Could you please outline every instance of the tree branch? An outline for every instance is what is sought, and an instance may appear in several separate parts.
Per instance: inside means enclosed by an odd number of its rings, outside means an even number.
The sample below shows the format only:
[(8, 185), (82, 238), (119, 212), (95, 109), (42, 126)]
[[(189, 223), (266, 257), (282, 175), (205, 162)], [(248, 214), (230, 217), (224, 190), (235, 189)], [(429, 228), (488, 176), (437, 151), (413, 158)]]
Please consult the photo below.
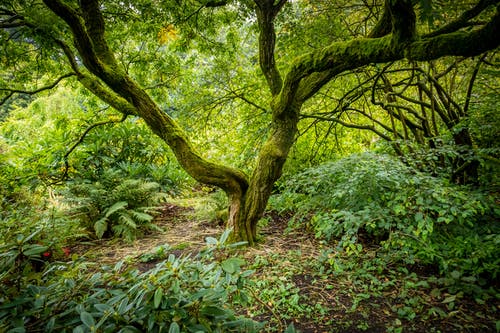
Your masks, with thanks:
[(434, 37), (440, 35), (449, 33), (457, 31), (462, 28), (468, 26), (468, 21), (479, 15), (483, 11), (487, 8), (500, 2), (497, 0), (481, 0), (472, 8), (462, 13), (459, 18), (449, 23), (442, 27), (437, 30), (423, 36), (425, 38)]
[(276, 16), (286, 2), (286, 0), (280, 0), (275, 6), (273, 0), (254, 0), (257, 6), (256, 11), (260, 31), (259, 36), (259, 60), (261, 69), (268, 83), (272, 96), (278, 95), (282, 87), (282, 78), (276, 65), (274, 52), (275, 48), (276, 35), (274, 25), (274, 20)]
[[(291, 67), (284, 80), (282, 92), (276, 97), (274, 102), (283, 110), (297, 100), (292, 97), (297, 96), (302, 98), (302, 102), (310, 97), (332, 78), (342, 72), (354, 69), (372, 63), (385, 63), (400, 60), (404, 58), (421, 61), (433, 60), (447, 55), (456, 56), (475, 56), (497, 47), (500, 43), (500, 15), (498, 9), (496, 13), (484, 27), (470, 32), (457, 32), (419, 39), (412, 39), (412, 33), (404, 26), (404, 22), (399, 19), (393, 24), (393, 30), (401, 27), (402, 31), (398, 33), (396, 37), (394, 32), (390, 35), (378, 38), (357, 39), (346, 42), (336, 42), (325, 48), (314, 51), (297, 59)], [(408, 1), (395, 1), (405, 8), (398, 11), (399, 7), (393, 6), (393, 17), (399, 12), (403, 12), (405, 17), (413, 16), (404, 10), (409, 10)]]
[(497, 9), (495, 14), (485, 26), (479, 29), (469, 32), (456, 32), (423, 38), (412, 43), (404, 50), (404, 57), (411, 60), (424, 61), (433, 60), (445, 56), (461, 56), (470, 57), (478, 55), (495, 48), (500, 44), (500, 38), (497, 37), (500, 35), (500, 9), (497, 4)]
[(65, 164), (64, 171), (60, 178), (50, 184), (53, 185), (64, 181), (67, 177), (69, 170), (70, 166), (68, 160), (69, 155), (84, 141), (85, 137), (89, 134), (91, 130), (97, 127), (113, 123), (117, 123), (124, 122), (128, 116), (127, 114), (123, 114), (121, 119), (117, 120), (111, 119), (113, 120), (107, 120), (98, 122), (93, 124), (86, 128), (84, 132), (80, 136), (78, 140), (70, 147), (63, 157), (64, 163)]
[(300, 116), (302, 117), (300, 118), (309, 118), (321, 120), (323, 121), (334, 122), (346, 127), (351, 128), (366, 130), (369, 130), (373, 132), (382, 138), (388, 141), (392, 141), (392, 139), (383, 133), (379, 131), (373, 126), (367, 125), (363, 125), (351, 123), (348, 123), (337, 118), (333, 117), (325, 117), (314, 115), (309, 114), (309, 115), (304, 114)]
[[(245, 192), (248, 187), (247, 176), (239, 170), (208, 161), (204, 158), (194, 149), (185, 132), (174, 119), (160, 109), (152, 99), (139, 85), (114, 63), (114, 58), (104, 39), (102, 16), (95, 0), (82, 0), (82, 9), (85, 13), (85, 22), (80, 18), (75, 10), (59, 0), (43, 0), (46, 5), (57, 15), (67, 23), (72, 32), (76, 47), (86, 68), (109, 87), (115, 93), (121, 97), (120, 101), (124, 100), (135, 108), (136, 114), (144, 120), (154, 133), (166, 142), (173, 151), (182, 167), (192, 176), (200, 182), (215, 185), (232, 194)], [(80, 80), (84, 85), (89, 82), (89, 87), (102, 98), (102, 86), (99, 81), (85, 78)], [(94, 31), (97, 35), (90, 38), (88, 29)], [(101, 43), (107, 45), (96, 45)], [(99, 16), (97, 19), (93, 15)]]
[(464, 107), (463, 108), (463, 116), (467, 116), (468, 114), (472, 92), (474, 85), (476, 79), (481, 65), (485, 58), (486, 58), (487, 54), (484, 54), (478, 61), (476, 65), (473, 70), (471, 77), (468, 84), (467, 90)]
[(0, 91), (6, 91), (9, 93), (6, 97), (1, 100), (0, 101), (0, 105), (2, 105), (11, 97), (15, 94), (20, 94), (33, 95), (39, 93), (43, 91), (52, 89), (56, 86), (64, 79), (76, 75), (76, 73), (68, 73), (63, 75), (58, 78), (53, 82), (49, 84), (34, 90), (30, 91), (26, 90), (14, 89), (4, 88), (0, 88)]

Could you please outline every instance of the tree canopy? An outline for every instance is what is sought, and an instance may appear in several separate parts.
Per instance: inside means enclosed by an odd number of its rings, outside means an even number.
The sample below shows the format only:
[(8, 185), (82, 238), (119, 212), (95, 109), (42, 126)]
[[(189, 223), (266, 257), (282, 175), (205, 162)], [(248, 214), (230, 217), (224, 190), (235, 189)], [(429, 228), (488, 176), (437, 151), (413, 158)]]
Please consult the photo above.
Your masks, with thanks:
[[(485, 52), (495, 50), (500, 42), (500, 1), (489, 0), (445, 2), (442, 12), (433, 9), (431, 1), (389, 0), (368, 5), (363, 2), (294, 1), (278, 0), (231, 1), (196, 0), (184, 1), (104, 1), (92, 0), (70, 1), (58, 0), (0, 1), (0, 36), (2, 43), (0, 90), (0, 105), (23, 102), (23, 98), (52, 88), (65, 81), (80, 85), (125, 117), (133, 116), (142, 118), (149, 128), (170, 147), (181, 166), (197, 181), (222, 188), (229, 197), (228, 226), (233, 229), (234, 237), (254, 244), (257, 233), (257, 222), (262, 215), (275, 183), (281, 176), (284, 164), (298, 135), (299, 122), (308, 118), (321, 119), (373, 131), (388, 141), (398, 138), (433, 138), (438, 133), (425, 113), (436, 113), (449, 128), (454, 127), (467, 113), (471, 92), (465, 91), (465, 106), (448, 97), (435, 77), (447, 71), (423, 66), (441, 57), (478, 58), (477, 67), (486, 60)], [(202, 108), (210, 118), (210, 105), (216, 105), (218, 95), (220, 104), (242, 103), (238, 110), (259, 129), (252, 134), (258, 147), (249, 167), (213, 161), (196, 147), (203, 146), (189, 130), (189, 115), (195, 114), (197, 106), (205, 104)], [(371, 102), (387, 111), (387, 119), (369, 117), (371, 124), (360, 122), (350, 124), (337, 113), (320, 115), (310, 112), (314, 104), (325, 100), (325, 93), (337, 90), (347, 74), (360, 74), (363, 69), (369, 84), (351, 93), (351, 99), (371, 92)], [(391, 68), (423, 79), (403, 90), (393, 91), (404, 78), (391, 75)], [(422, 109), (418, 112), (397, 100), (416, 101), (410, 93), (424, 96), (416, 104)], [(467, 133), (457, 133), (456, 142), (469, 145)], [(388, 64), (370, 75), (367, 65)], [(337, 95), (328, 102), (331, 109), (341, 106)], [(232, 123), (233, 108), (224, 109), (228, 124)]]

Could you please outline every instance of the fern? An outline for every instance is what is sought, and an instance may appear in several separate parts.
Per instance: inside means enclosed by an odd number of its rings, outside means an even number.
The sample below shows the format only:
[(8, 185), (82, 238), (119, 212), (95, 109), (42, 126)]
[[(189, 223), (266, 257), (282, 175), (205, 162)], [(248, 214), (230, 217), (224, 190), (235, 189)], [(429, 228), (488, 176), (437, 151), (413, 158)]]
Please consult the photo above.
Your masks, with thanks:
[(100, 219), (94, 224), (94, 229), (96, 234), (99, 239), (103, 237), (104, 233), (107, 231), (108, 227), (108, 218), (106, 217), (104, 217)]
[(160, 192), (160, 187), (158, 183), (134, 179), (121, 179), (116, 172), (111, 170), (104, 174), (100, 182), (92, 183), (81, 182), (73, 184), (70, 188), (70, 192), (66, 200), (71, 206), (71, 214), (80, 220), (82, 225), (90, 231), (94, 232), (97, 238), (108, 236), (121, 237), (132, 241), (146, 230), (162, 230), (152, 223), (157, 210), (156, 205), (167, 196)]

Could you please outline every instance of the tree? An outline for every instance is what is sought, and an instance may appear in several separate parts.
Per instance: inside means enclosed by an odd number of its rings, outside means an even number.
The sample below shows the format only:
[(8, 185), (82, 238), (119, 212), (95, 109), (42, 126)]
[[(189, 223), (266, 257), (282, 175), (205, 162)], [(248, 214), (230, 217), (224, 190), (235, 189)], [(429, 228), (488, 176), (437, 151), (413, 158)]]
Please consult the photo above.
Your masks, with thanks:
[[(314, 108), (302, 113), (302, 117), (314, 119), (314, 123), (329, 122), (343, 126), (369, 131), (388, 142), (398, 155), (407, 161), (420, 152), (430, 155), (425, 165), (420, 165), (420, 169), (435, 174), (437, 170), (446, 170), (445, 174), (455, 183), (464, 184), (473, 184), (478, 182), (479, 156), (489, 148), (474, 140), (471, 131), (472, 122), (471, 105), (480, 102), (487, 89), (474, 89), (481, 67), (487, 72), (489, 67), (493, 68), (495, 55), (486, 53), (477, 59), (460, 58), (444, 59), (422, 63), (415, 62), (408, 64), (391, 63), (381, 66), (369, 66), (357, 74), (358, 82), (347, 88), (345, 93), (338, 97), (338, 90), (325, 91), (323, 99), (336, 100), (331, 109)], [(497, 85), (493, 83), (492, 90)], [(482, 104), (487, 107), (482, 99)]]
[[(119, 11), (113, 2), (93, 0), (69, 1), (57, 0), (29, 1), (1, 1), (0, 22), (5, 55), (1, 62), (12, 62), (12, 56), (18, 56), (18, 63), (10, 67), (27, 68), (37, 60), (25, 50), (40, 50), (59, 61), (51, 68), (44, 68), (49, 73), (61, 72), (66, 73), (46, 85), (33, 90), (5, 88), (2, 103), (17, 93), (33, 94), (52, 87), (64, 78), (75, 77), (81, 85), (124, 115), (135, 115), (143, 118), (154, 133), (168, 144), (182, 167), (198, 181), (220, 187), (227, 193), (229, 200), (228, 226), (233, 228), (234, 238), (254, 244), (257, 233), (257, 223), (264, 211), (274, 183), (280, 178), (284, 164), (295, 139), (302, 108), (305, 102), (315, 96), (323, 86), (341, 74), (374, 63), (386, 63), (406, 59), (414, 61), (427, 61), (446, 56), (472, 57), (497, 47), (500, 24), (499, 1), (481, 0), (464, 10), (457, 18), (425, 35), (419, 33), (414, 2), (409, 0), (386, 0), (377, 23), (373, 27), (367, 38), (356, 38), (332, 42), (328, 45), (305, 52), (281, 68), (276, 56), (276, 20), (287, 4), (286, 0), (220, 1), (205, 0), (168, 3), (162, 6), (146, 1), (122, 1), (118, 6), (126, 9)], [(184, 17), (196, 15), (202, 11), (226, 6), (228, 10), (247, 12), (251, 20), (255, 20), (258, 27), (258, 61), (270, 95), (269, 109), (271, 114), (267, 136), (259, 151), (253, 170), (249, 176), (240, 170), (210, 161), (197, 152), (186, 133), (173, 117), (162, 110), (158, 104), (117, 59), (119, 48), (109, 37), (118, 21), (126, 21), (130, 12), (150, 20), (149, 11), (179, 11), (186, 10)], [(2, 84), (7, 87), (9, 81), (23, 80), (22, 73), (9, 72), (2, 77)], [(164, 26), (162, 38), (175, 38), (175, 26)], [(479, 22), (472, 21), (479, 16), (483, 20)]]

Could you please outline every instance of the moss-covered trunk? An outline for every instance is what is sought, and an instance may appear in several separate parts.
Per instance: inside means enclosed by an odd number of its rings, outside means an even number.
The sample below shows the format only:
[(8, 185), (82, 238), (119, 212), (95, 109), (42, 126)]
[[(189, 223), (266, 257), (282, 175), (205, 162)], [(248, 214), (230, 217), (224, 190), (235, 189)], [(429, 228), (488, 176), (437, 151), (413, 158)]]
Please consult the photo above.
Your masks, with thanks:
[(229, 219), (228, 223), (234, 230), (236, 239), (247, 241), (251, 245), (256, 241), (257, 233), (257, 223), (262, 216), (266, 208), (274, 184), (281, 176), (283, 167), (297, 132), (298, 114), (298, 107), (282, 111), (276, 109), (274, 113), (282, 115), (274, 119), (269, 136), (262, 148), (257, 159), (256, 165), (250, 179), (249, 187), (245, 192), (238, 195), (234, 193), (229, 195), (230, 199)]

